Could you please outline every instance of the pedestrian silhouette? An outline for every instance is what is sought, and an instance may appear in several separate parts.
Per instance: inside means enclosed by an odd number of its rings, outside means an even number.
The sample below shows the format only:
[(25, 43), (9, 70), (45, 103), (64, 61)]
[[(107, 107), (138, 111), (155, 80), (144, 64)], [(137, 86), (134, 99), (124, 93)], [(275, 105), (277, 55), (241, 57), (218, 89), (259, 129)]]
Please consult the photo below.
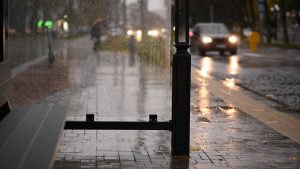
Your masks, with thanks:
[(128, 43), (129, 51), (129, 65), (132, 66), (134, 65), (135, 61), (134, 57), (135, 59), (136, 45), (136, 40), (134, 35), (130, 35), (129, 44)]
[(101, 20), (97, 20), (92, 26), (91, 33), (91, 38), (94, 42), (94, 44), (93, 49), (96, 50), (98, 50), (96, 49), (100, 46), (101, 30), (102, 22)]

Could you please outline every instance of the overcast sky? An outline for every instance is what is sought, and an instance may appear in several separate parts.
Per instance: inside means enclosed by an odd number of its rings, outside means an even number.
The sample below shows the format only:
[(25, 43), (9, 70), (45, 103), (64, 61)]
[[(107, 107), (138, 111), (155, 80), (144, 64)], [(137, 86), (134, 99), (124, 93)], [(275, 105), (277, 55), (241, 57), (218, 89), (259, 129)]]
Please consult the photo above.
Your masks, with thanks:
[[(148, 0), (148, 10), (151, 11), (159, 11), (157, 10), (162, 11), (166, 11), (165, 7), (164, 2), (163, 0)], [(127, 4), (135, 2), (137, 2), (137, 0), (127, 0)]]

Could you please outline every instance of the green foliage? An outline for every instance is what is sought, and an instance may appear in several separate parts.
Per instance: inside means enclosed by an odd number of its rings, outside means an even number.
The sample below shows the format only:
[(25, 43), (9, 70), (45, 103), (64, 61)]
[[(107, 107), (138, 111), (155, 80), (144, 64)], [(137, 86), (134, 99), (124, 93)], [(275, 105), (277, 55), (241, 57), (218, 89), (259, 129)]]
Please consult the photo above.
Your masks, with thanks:
[(99, 48), (98, 48), (99, 50), (112, 51), (124, 51), (128, 50), (128, 46), (129, 38), (127, 36), (123, 36), (121, 35), (119, 36), (114, 36), (108, 37), (105, 41), (101, 42)]
[(167, 43), (165, 39), (161, 37), (153, 37), (145, 36), (142, 41), (137, 46), (137, 53), (141, 58), (150, 63), (161, 65), (165, 65), (167, 62), (167, 56), (166, 47)]
[[(164, 65), (166, 64), (168, 60), (166, 48), (167, 48), (167, 42), (164, 38), (160, 37), (154, 37), (144, 36), (142, 41), (140, 42), (136, 42), (137, 54), (141, 59), (149, 63), (160, 65)], [(99, 46), (98, 50), (109, 51), (126, 51), (128, 50), (129, 38), (128, 36), (111, 36), (113, 37), (108, 37), (105, 41), (101, 42), (100, 46)]]

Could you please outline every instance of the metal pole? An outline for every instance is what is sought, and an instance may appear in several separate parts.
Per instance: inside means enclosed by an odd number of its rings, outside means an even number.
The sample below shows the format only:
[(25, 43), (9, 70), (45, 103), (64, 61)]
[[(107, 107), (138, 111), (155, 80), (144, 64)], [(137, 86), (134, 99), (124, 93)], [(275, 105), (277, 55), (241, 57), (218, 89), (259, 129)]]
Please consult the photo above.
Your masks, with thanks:
[(127, 30), (127, 9), (126, 0), (123, 0), (123, 33), (126, 34)]
[(49, 28), (47, 28), (47, 32), (48, 42), (48, 46), (49, 50), (48, 59), (49, 63), (53, 63), (54, 61), (54, 55), (52, 49), (51, 38), (51, 34)]
[(140, 0), (140, 4), (141, 16), (141, 21), (140, 26), (143, 33), (144, 33), (146, 28), (145, 25), (146, 18), (144, 18), (148, 15), (146, 15), (147, 11), (147, 5), (148, 1), (146, 0)]
[[(190, 80), (191, 72), (191, 56), (187, 50), (190, 47), (189, 42), (188, 32), (189, 12), (189, 0), (176, 0), (175, 23), (175, 42), (176, 52), (173, 59), (172, 96), (172, 143), (171, 143), (173, 155), (182, 155), (189, 156), (190, 134), (190, 88), (191, 78)], [(184, 29), (182, 33), (184, 33), (185, 40), (184, 42), (180, 41), (179, 35), (181, 31), (180, 28)], [(185, 18), (185, 21), (179, 20), (179, 18)], [(179, 5), (182, 5), (186, 8), (184, 9)], [(184, 24), (183, 27), (180, 23)], [(183, 17), (178, 16), (182, 15)]]
[(0, 56), (0, 62), (7, 60), (6, 61), (8, 60), (8, 56), (7, 43), (6, 45), (8, 37), (7, 33), (8, 35), (7, 29), (8, 31), (8, 2), (7, 0), (3, 0), (2, 5), (3, 3), (2, 8), (3, 13), (2, 20), (3, 18), (2, 24), (3, 22), (2, 29), (2, 48), (1, 46), (2, 52), (2, 56)]
[(286, 12), (285, 7), (285, 3), (287, 3), (283, 0), (279, 0), (280, 9), (281, 23), (282, 28), (283, 32), (283, 39), (285, 43), (289, 44), (290, 40), (289, 41), (289, 36), (287, 26)]
[(172, 130), (172, 126), (170, 122), (132, 122), (134, 121), (129, 122), (109, 121), (100, 121), (102, 122), (96, 121), (90, 121), (92, 122), (84, 121), (66, 121), (65, 126), (65, 130), (69, 129), (76, 130), (167, 130), (171, 131)]

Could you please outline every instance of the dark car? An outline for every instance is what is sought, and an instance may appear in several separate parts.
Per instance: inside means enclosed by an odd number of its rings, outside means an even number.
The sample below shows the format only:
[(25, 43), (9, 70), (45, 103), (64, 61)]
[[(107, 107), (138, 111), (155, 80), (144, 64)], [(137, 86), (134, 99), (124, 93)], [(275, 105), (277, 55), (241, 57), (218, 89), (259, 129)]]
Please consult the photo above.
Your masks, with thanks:
[(226, 51), (227, 51), (231, 53), (233, 55), (237, 53), (237, 46), (238, 40), (236, 36), (230, 34), (227, 28), (224, 24), (220, 23), (199, 23), (194, 26), (192, 35), (191, 39), (192, 51), (198, 51), (200, 55), (204, 55), (208, 51), (219, 51), (222, 56)]

